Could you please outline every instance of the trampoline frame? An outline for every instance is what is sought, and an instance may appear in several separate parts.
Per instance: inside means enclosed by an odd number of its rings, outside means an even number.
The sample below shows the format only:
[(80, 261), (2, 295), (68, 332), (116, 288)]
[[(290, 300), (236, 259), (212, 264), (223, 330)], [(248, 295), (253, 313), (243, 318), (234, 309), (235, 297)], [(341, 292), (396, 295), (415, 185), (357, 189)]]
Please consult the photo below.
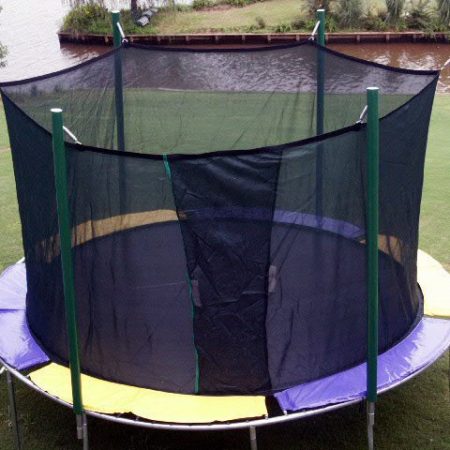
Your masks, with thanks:
[[(283, 415), (279, 416), (247, 420), (240, 420), (235, 422), (225, 423), (197, 424), (174, 424), (141, 420), (137, 417), (133, 419), (88, 410), (84, 410), (82, 423), (77, 423), (77, 432), (78, 438), (83, 440), (83, 450), (89, 450), (87, 416), (119, 424), (149, 429), (180, 431), (223, 431), (249, 428), (249, 435), (251, 450), (257, 450), (257, 443), (256, 428), (285, 423), (334, 411), (345, 407), (364, 402), (365, 398), (356, 398), (347, 401), (316, 408), (289, 413), (285, 411)], [(8, 389), (10, 420), (11, 420), (16, 450), (22, 450), (22, 440), (18, 420), (16, 396), (14, 382), (14, 378), (33, 390), (58, 404), (73, 410), (72, 404), (50, 394), (35, 384), (22, 372), (12, 367), (0, 357), (0, 364), (6, 373)], [(437, 356), (415, 372), (377, 391), (378, 394), (382, 394), (400, 386), (425, 371), (437, 361), (443, 354)]]

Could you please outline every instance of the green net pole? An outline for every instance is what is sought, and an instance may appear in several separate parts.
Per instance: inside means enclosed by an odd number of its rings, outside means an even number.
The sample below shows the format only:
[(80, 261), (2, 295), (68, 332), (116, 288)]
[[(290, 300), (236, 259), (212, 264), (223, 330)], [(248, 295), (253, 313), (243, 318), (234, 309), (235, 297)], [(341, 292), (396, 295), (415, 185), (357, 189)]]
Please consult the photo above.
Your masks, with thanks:
[(57, 207), (60, 241), (60, 248), (66, 318), (69, 346), (69, 358), (73, 403), (73, 408), (76, 415), (81, 417), (83, 412), (81, 386), (80, 365), (78, 339), (76, 313), (76, 307), (71, 235), (71, 226), (68, 195), (66, 149), (65, 151), (63, 124), (62, 109), (55, 108), (51, 110), (52, 116), (52, 137), (54, 164), (54, 171)]
[(375, 87), (367, 88), (367, 103), (368, 107), (367, 126), (367, 249), (367, 262), (368, 312), (368, 336), (367, 367), (368, 439), (369, 449), (374, 449), (373, 429), (375, 421), (375, 403), (377, 399), (377, 376), (379, 301), (379, 269), (378, 244), (379, 222), (379, 94), (379, 89)]
[[(322, 51), (318, 51), (317, 72), (317, 115), (316, 120), (317, 134), (322, 134), (324, 130), (324, 56)], [(320, 8), (317, 12), (317, 18), (319, 22), (318, 35), (318, 41), (317, 39), (318, 45), (325, 46), (325, 10)]]
[(367, 229), (368, 273), (368, 387), (368, 401), (376, 402), (377, 392), (377, 367), (378, 345), (378, 238), (379, 216), (379, 133), (378, 88), (367, 88), (367, 95), (368, 108), (367, 131), (367, 174), (368, 180)]
[[(324, 90), (324, 53), (317, 48), (317, 77), (316, 100), (317, 104), (316, 111), (316, 134), (319, 135), (324, 132), (324, 99), (325, 95)], [(322, 181), (323, 175), (323, 148), (322, 144), (319, 144), (316, 155), (316, 215), (319, 221), (321, 220), (323, 215), (323, 191), (323, 185)], [(318, 45), (325, 46), (325, 10), (320, 8), (317, 12), (317, 18), (319, 22), (318, 33)]]
[[(116, 111), (117, 133), (117, 141), (118, 149), (122, 151), (125, 150), (124, 116), (123, 87), (122, 62), (122, 57), (121, 50), (118, 50), (115, 54), (114, 64), (115, 68), (115, 105)], [(118, 49), (122, 46), (122, 37), (118, 25), (120, 22), (120, 11), (113, 11), (111, 14), (112, 22), (114, 47)]]

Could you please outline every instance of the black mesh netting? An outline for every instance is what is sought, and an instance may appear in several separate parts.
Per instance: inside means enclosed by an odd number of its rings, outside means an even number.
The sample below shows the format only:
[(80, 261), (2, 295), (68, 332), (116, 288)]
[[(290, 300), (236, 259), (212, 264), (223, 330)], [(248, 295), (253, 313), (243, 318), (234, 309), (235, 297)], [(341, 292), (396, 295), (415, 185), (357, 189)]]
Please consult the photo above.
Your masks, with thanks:
[[(366, 125), (356, 122), (365, 105), (367, 86), (379, 86), (381, 114), (380, 219), (380, 353), (404, 338), (421, 314), (421, 301), (416, 279), (418, 228), (425, 148), (437, 73), (394, 69), (352, 59), (309, 43), (298, 45), (246, 51), (196, 51), (142, 48), (129, 45), (71, 69), (43, 77), (2, 86), (14, 164), (27, 265), (27, 312), (30, 328), (51, 359), (67, 364), (68, 353), (62, 288), (50, 128), (50, 107), (62, 107), (65, 123), (83, 145), (67, 142), (68, 170), (82, 371), (110, 380), (163, 390), (187, 393), (267, 393), (331, 374), (364, 361), (366, 353)], [(125, 151), (117, 151), (115, 63), (122, 60)], [(323, 80), (324, 98), (323, 135), (317, 137), (317, 80)]]

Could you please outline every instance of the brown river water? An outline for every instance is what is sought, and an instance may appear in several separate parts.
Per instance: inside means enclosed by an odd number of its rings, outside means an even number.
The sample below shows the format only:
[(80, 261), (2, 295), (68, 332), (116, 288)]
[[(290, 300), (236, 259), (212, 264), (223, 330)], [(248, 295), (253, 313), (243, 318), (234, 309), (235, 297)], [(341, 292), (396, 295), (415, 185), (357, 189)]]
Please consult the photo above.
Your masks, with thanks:
[[(0, 14), (0, 42), (7, 47), (8, 53), (4, 61), (4, 67), (0, 67), (0, 82), (27, 78), (56, 71), (90, 58), (108, 50), (108, 47), (71, 44), (60, 45), (56, 33), (61, 24), (63, 16), (70, 9), (70, 0), (1, 0), (3, 9)], [(450, 57), (450, 44), (397, 44), (335, 44), (330, 47), (351, 55), (385, 64), (407, 68), (418, 69), (440, 69)], [(437, 91), (450, 93), (450, 63), (442, 72)], [(110, 0), (108, 4), (112, 9), (128, 4), (126, 0)]]

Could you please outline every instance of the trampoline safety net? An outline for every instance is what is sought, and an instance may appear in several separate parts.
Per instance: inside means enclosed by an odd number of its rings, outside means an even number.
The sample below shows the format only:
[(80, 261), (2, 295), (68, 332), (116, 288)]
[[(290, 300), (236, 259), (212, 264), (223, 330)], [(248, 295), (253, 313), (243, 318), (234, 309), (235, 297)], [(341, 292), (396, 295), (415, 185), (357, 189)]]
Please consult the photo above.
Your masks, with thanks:
[[(422, 301), (416, 278), (419, 214), (428, 127), (438, 72), (395, 69), (354, 59), (309, 42), (282, 47), (247, 50), (194, 51), (179, 49), (145, 48), (130, 44), (60, 73), (1, 85), (11, 143), (27, 268), (27, 319), (32, 333), (52, 360), (67, 365), (68, 354), (54, 182), (50, 107), (63, 108), (65, 124), (82, 144), (66, 141), (80, 353), (83, 372), (113, 381), (172, 392), (210, 394), (266, 394), (326, 376), (363, 362), (367, 351), (366, 222), (366, 125), (357, 121), (366, 103), (366, 87), (380, 87), (380, 223), (379, 246), (380, 276), (380, 353), (401, 340), (422, 315)], [(124, 150), (117, 145), (117, 62), (122, 63)], [(324, 92), (323, 130), (317, 133), (318, 88)]]

